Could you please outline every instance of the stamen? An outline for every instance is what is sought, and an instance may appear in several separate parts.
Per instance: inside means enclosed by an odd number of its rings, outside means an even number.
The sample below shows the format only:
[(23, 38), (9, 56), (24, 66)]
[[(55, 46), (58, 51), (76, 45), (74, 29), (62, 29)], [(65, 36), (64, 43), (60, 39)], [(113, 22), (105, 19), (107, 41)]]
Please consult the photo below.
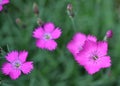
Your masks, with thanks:
[(21, 64), (17, 63), (15, 65), (18, 69), (20, 65)]
[(45, 34), (44, 35), (44, 39), (48, 40), (51, 39), (51, 35), (47, 33)]
[(97, 60), (98, 58), (97, 54), (96, 56), (95, 54), (93, 57), (93, 60)]
[(46, 39), (50, 39), (50, 36), (46, 35), (45, 36)]
[(18, 61), (14, 61), (13, 63), (13, 67), (18, 69), (19, 67), (20, 69), (21, 63), (21, 62), (17, 60)]

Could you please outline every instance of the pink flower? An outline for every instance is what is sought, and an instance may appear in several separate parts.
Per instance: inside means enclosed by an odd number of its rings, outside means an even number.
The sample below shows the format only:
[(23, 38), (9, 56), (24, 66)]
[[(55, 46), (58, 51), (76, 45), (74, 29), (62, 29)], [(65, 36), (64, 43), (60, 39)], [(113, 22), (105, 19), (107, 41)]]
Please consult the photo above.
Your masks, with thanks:
[(28, 54), (28, 52), (26, 51), (22, 51), (18, 53), (18, 51), (13, 51), (11, 52), (6, 55), (6, 60), (9, 62), (5, 62), (2, 67), (2, 71), (5, 75), (9, 75), (11, 78), (12, 79), (14, 80), (18, 78), (21, 74), (22, 71), (25, 75), (26, 74), (30, 73), (30, 72), (33, 68), (33, 62), (31, 61), (26, 61)]
[(3, 8), (3, 4), (4, 5), (9, 3), (9, 0), (0, 0), (0, 10), (1, 12)]
[(56, 49), (57, 45), (57, 44), (54, 39), (58, 39), (60, 37), (61, 33), (61, 29), (57, 27), (56, 29), (54, 25), (54, 24), (50, 22), (46, 23), (42, 28), (41, 26), (34, 30), (36, 31), (33, 31), (33, 37), (37, 39), (36, 44), (36, 45), (38, 48), (47, 49), (51, 51)]
[(81, 50), (76, 58), (77, 61), (80, 65), (84, 66), (88, 73), (92, 75), (93, 74), (97, 72), (102, 68), (106, 68), (111, 66), (111, 61), (110, 56), (107, 55), (108, 46), (107, 42), (104, 41), (96, 42), (88, 40), (86, 40), (82, 50)]
[(72, 39), (67, 45), (68, 50), (74, 55), (75, 55), (80, 51), (83, 49), (84, 42), (87, 40), (95, 41), (96, 43), (97, 40), (95, 36), (90, 35), (86, 36), (85, 34), (80, 33), (76, 33), (73, 37)]

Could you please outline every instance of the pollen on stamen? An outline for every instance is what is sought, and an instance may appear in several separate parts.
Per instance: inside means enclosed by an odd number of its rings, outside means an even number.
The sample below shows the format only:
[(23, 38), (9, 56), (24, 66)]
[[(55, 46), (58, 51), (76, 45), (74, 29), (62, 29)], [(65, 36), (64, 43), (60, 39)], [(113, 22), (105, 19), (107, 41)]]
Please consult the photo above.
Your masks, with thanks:
[(92, 58), (94, 59), (92, 60), (97, 60), (98, 58), (97, 54), (96, 56), (95, 54)]
[(21, 65), (21, 62), (20, 61), (16, 61), (14, 62), (13, 63), (13, 67), (19, 69)]
[(48, 40), (51, 39), (51, 35), (49, 34), (44, 34), (44, 39)]

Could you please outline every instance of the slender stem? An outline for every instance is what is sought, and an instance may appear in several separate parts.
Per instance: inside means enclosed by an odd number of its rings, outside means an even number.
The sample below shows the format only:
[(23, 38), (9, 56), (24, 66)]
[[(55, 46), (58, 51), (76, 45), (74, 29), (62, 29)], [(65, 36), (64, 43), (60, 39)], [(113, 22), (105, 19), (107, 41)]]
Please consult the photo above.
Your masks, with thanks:
[(10, 52), (10, 49), (8, 43), (7, 46), (7, 51)]
[(3, 50), (1, 50), (1, 55), (4, 57), (6, 54), (7, 53)]
[(102, 39), (105, 41), (107, 41), (107, 37), (106, 36)]
[(76, 33), (76, 29), (74, 19), (71, 15), (70, 17), (72, 24), (74, 30)]
[(74, 18), (72, 14), (72, 12), (68, 11), (67, 12), (69, 17), (72, 23), (73, 28), (74, 32), (76, 32), (76, 28)]

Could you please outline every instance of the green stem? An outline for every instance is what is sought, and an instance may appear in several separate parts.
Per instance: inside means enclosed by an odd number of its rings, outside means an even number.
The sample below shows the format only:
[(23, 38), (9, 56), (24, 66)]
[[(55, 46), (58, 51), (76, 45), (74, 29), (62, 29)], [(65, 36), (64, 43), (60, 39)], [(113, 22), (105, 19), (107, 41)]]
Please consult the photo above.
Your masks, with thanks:
[(8, 43), (7, 46), (7, 51), (10, 52), (10, 49)]
[(106, 36), (102, 39), (105, 41), (107, 41), (107, 37)]
[(76, 32), (76, 28), (74, 18), (72, 15), (73, 14), (69, 11), (67, 11), (69, 17), (72, 23), (73, 28), (74, 32)]
[(70, 17), (72, 24), (74, 30), (76, 33), (76, 29), (74, 19), (71, 15)]

